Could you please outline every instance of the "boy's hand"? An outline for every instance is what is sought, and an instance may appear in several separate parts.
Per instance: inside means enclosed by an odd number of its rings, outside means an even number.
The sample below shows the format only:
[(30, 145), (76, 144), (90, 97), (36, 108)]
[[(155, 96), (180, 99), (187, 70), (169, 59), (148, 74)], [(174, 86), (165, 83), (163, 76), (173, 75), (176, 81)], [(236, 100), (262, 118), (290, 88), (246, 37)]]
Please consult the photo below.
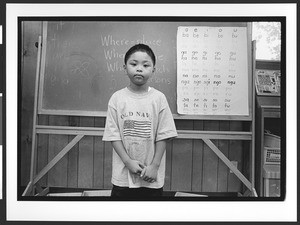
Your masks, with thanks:
[(143, 169), (140, 176), (142, 177), (142, 179), (150, 183), (154, 183), (152, 182), (156, 181), (157, 177), (158, 169), (159, 167), (153, 164), (152, 164), (148, 166)]
[(136, 174), (140, 174), (145, 166), (140, 162), (139, 161), (130, 159), (130, 161), (129, 159), (126, 163), (125, 161), (125, 165), (131, 173)]

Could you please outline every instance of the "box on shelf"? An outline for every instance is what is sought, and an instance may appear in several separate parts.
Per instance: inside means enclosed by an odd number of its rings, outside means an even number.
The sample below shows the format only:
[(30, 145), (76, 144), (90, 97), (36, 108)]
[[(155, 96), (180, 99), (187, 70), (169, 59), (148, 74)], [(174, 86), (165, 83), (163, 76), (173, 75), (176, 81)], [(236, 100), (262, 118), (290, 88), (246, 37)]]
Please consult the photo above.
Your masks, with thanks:
[(265, 147), (269, 147), (280, 148), (280, 142), (281, 144), (280, 138), (281, 140), (280, 136), (275, 135), (267, 132), (265, 132), (264, 135), (264, 145)]

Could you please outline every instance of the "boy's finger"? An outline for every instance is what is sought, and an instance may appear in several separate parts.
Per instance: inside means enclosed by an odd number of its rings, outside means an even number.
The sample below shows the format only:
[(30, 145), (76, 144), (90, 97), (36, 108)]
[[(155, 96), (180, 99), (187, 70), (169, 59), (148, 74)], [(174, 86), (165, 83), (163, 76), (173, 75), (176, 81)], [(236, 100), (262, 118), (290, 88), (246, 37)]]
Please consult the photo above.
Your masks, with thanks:
[(137, 183), (136, 182), (136, 178), (134, 174), (131, 175), (133, 184)]
[(146, 170), (145, 166), (140, 175), (140, 177), (143, 177), (145, 174)]
[(141, 163), (139, 161), (139, 166), (143, 169), (146, 167)]

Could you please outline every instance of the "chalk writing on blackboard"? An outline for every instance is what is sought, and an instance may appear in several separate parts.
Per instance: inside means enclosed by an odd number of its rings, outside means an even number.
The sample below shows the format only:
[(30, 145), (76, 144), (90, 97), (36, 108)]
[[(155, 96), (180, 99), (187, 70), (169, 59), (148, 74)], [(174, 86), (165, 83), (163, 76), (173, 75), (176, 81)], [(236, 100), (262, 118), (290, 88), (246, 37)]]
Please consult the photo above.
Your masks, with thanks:
[[(163, 41), (160, 39), (148, 39), (143, 33), (141, 36), (137, 36), (135, 39), (123, 38), (116, 37), (110, 34), (108, 35), (100, 35), (101, 45), (101, 49), (103, 49), (103, 53), (106, 64), (107, 72), (123, 71), (123, 61), (125, 53), (124, 54), (124, 49), (131, 47), (131, 46), (139, 43), (148, 44), (146, 45), (161, 47)], [(163, 64), (165, 56), (161, 54), (156, 56), (157, 60), (161, 65), (157, 69), (156, 73), (162, 74), (169, 73), (170, 69)], [(164, 80), (156, 81), (159, 82), (165, 82)], [(170, 80), (166, 82), (170, 83)]]
[(47, 114), (78, 115), (102, 115), (106, 112), (109, 99), (112, 94), (116, 91), (127, 86), (129, 81), (124, 71), (124, 54), (133, 45), (139, 43), (147, 44), (152, 48), (156, 55), (156, 68), (154, 76), (149, 79), (150, 86), (162, 91), (167, 97), (172, 112), (176, 113), (176, 68), (176, 37), (177, 25), (172, 23), (133, 22), (81, 21), (50, 21), (44, 23), (43, 31), (45, 35), (43, 36), (42, 63), (41, 79), (39, 93), (39, 112)]
[(183, 27), (179, 26), (177, 33), (177, 106), (179, 114), (198, 115), (249, 115), (248, 94), (248, 72), (247, 49), (247, 31), (245, 27), (197, 27), (193, 26)]

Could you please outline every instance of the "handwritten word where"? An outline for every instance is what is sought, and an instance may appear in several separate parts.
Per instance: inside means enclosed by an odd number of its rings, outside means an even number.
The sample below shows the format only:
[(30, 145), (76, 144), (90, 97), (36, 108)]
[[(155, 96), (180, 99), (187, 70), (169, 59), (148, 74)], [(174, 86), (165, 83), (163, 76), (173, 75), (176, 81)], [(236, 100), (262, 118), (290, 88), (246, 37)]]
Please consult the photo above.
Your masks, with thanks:
[(128, 46), (140, 43), (150, 45), (161, 46), (162, 42), (162, 40), (161, 39), (153, 40), (147, 40), (144, 35), (139, 39), (134, 40), (124, 39), (120, 39), (116, 38), (111, 35), (103, 36), (101, 34), (101, 42), (102, 46)]

